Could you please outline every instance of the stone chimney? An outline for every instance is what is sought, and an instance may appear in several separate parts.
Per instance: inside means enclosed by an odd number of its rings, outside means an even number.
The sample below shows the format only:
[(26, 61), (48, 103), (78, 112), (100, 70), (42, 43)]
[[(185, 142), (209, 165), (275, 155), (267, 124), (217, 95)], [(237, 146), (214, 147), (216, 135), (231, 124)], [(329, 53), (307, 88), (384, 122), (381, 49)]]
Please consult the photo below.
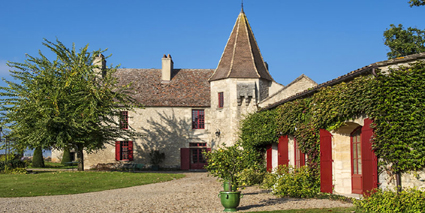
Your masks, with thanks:
[(106, 62), (105, 57), (101, 54), (99, 52), (99, 55), (95, 57), (93, 61), (93, 65), (98, 66), (98, 67), (94, 69), (96, 73), (98, 73), (99, 77), (101, 74), (102, 78), (105, 76), (106, 72)]
[(173, 61), (170, 55), (168, 53), (168, 57), (164, 54), (163, 58), (162, 59), (162, 74), (161, 83), (169, 83), (171, 79), (171, 75), (173, 68)]

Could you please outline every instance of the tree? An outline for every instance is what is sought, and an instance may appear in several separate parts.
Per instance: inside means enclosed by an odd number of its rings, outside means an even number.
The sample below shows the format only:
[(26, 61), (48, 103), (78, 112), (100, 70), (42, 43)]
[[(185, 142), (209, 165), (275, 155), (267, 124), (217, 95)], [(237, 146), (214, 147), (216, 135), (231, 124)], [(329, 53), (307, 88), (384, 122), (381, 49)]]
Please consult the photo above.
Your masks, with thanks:
[(391, 28), (384, 31), (385, 45), (390, 48), (390, 52), (387, 53), (388, 59), (391, 59), (416, 53), (425, 52), (425, 31), (420, 30), (416, 28), (409, 27), (406, 31), (400, 23), (397, 27), (392, 24), (390, 26)]
[(425, 1), (423, 0), (410, 0), (409, 3), (410, 7), (417, 6), (417, 7), (425, 5)]
[(45, 167), (44, 160), (41, 147), (37, 147), (34, 151), (33, 155), (33, 159), (32, 166), (36, 168), (41, 168)]
[(134, 136), (134, 132), (119, 128), (118, 118), (121, 110), (131, 110), (137, 106), (134, 99), (130, 97), (127, 90), (130, 85), (118, 86), (117, 79), (112, 75), (116, 72), (117, 66), (103, 71), (99, 65), (104, 63), (103, 55), (101, 50), (88, 52), (88, 44), (77, 52), (74, 44), (71, 50), (59, 41), (55, 43), (46, 40), (42, 44), (56, 55), (56, 59), (52, 62), (39, 51), (39, 57), (26, 56), (29, 58), (23, 63), (7, 62), (8, 67), (15, 68), (15, 71), (10, 71), (13, 78), (20, 82), (14, 82), (3, 79), (9, 86), (0, 88), (0, 97), (1, 109), (0, 117), (2, 125), (9, 124), (11, 131), (11, 136), (18, 138), (19, 142), (30, 148), (51, 148), (61, 149), (73, 147), (76, 151), (79, 164), (78, 171), (84, 170), (83, 149), (89, 153), (102, 148), (104, 144), (113, 142), (117, 137), (124, 138)]

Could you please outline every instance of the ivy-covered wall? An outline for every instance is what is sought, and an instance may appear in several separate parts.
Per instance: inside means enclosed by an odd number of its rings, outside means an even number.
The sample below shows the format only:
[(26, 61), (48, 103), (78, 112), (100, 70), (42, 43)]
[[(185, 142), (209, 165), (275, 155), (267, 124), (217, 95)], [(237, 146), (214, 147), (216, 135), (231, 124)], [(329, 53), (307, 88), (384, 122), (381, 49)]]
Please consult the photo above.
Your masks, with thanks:
[(380, 160), (380, 165), (384, 165), (393, 172), (403, 172), (425, 168), (425, 62), (417, 62), (408, 67), (401, 67), (396, 70), (390, 70), (390, 74), (382, 74), (376, 69), (376, 77), (371, 74), (360, 76), (352, 80), (335, 85), (322, 88), (310, 96), (284, 103), (274, 109), (261, 111), (246, 117), (241, 124), (241, 138), (243, 146), (260, 150), (267, 144), (277, 143), (279, 135), (292, 135), (296, 137), (301, 150), (309, 156), (307, 164), (312, 170), (319, 171), (319, 129), (326, 129), (330, 131), (337, 129), (343, 125), (345, 121), (361, 116), (369, 117), (375, 122), (371, 125), (374, 129), (373, 148), (375, 153)]

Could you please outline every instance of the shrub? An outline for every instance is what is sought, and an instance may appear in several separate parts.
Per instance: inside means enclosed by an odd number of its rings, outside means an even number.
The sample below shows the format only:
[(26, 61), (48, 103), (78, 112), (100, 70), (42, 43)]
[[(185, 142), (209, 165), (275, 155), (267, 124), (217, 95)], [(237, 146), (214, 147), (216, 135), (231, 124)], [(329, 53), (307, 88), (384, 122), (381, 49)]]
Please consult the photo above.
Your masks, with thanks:
[(42, 153), (42, 151), (41, 147), (39, 147), (35, 149), (33, 155), (33, 164), (32, 166), (37, 168), (38, 167), (42, 167), (40, 168), (44, 167), (44, 161)]
[(151, 150), (150, 154), (149, 152), (150, 160), (151, 164), (154, 165), (158, 165), (162, 163), (165, 159), (165, 153), (161, 152), (158, 150)]
[(264, 180), (263, 186), (269, 189), (272, 189), (272, 193), (279, 196), (284, 197), (309, 198), (316, 197), (320, 190), (320, 180), (314, 176), (312, 171), (308, 167), (304, 166), (299, 168), (294, 168), (290, 166), (280, 166), (275, 172), (274, 174), (267, 174)]
[(14, 169), (9, 169), (4, 171), (3, 173), (10, 174), (27, 174), (27, 170), (24, 168), (12, 168)]
[(8, 171), (11, 170), (18, 168), (24, 168), (26, 167), (26, 163), (24, 161), (18, 160), (10, 160), (8, 161), (0, 161), (0, 172), (4, 172), (3, 173)]
[(71, 162), (71, 158), (70, 151), (68, 147), (66, 147), (65, 149), (64, 147), (63, 155), (61, 160), (61, 164), (65, 165), (65, 163)]
[(258, 168), (260, 169), (252, 168), (247, 168), (237, 175), (240, 183), (243, 185), (241, 186), (250, 186), (262, 183), (265, 175), (266, 175), (266, 169), (264, 168)]
[(397, 196), (397, 193), (393, 191), (385, 191), (378, 189), (372, 192), (371, 195), (367, 196), (360, 200), (353, 200), (356, 207), (367, 212), (377, 212), (381, 213), (392, 212), (404, 212), (408, 213), (412, 212), (425, 212), (425, 192), (420, 190), (410, 188), (401, 192)]

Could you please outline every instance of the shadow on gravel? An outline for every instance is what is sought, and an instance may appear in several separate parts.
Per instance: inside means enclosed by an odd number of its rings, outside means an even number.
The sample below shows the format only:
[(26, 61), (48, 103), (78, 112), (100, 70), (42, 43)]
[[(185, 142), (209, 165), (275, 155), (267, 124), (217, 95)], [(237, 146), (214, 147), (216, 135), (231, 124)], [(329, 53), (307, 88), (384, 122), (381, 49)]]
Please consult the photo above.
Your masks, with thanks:
[(255, 192), (247, 193), (243, 193), (244, 196), (249, 195), (254, 195), (268, 193), (271, 191), (269, 190), (261, 190), (263, 191)]
[[(301, 200), (303, 199), (287, 198), (275, 198), (271, 199), (265, 200), (260, 201), (260, 204), (256, 204), (244, 206), (238, 207), (238, 210), (248, 210), (252, 208), (256, 208), (260, 207), (271, 206), (273, 205), (286, 203), (292, 201), (296, 201)], [(255, 194), (255, 193), (251, 193), (251, 194)], [(260, 194), (258, 193), (256, 193), (256, 194)]]

